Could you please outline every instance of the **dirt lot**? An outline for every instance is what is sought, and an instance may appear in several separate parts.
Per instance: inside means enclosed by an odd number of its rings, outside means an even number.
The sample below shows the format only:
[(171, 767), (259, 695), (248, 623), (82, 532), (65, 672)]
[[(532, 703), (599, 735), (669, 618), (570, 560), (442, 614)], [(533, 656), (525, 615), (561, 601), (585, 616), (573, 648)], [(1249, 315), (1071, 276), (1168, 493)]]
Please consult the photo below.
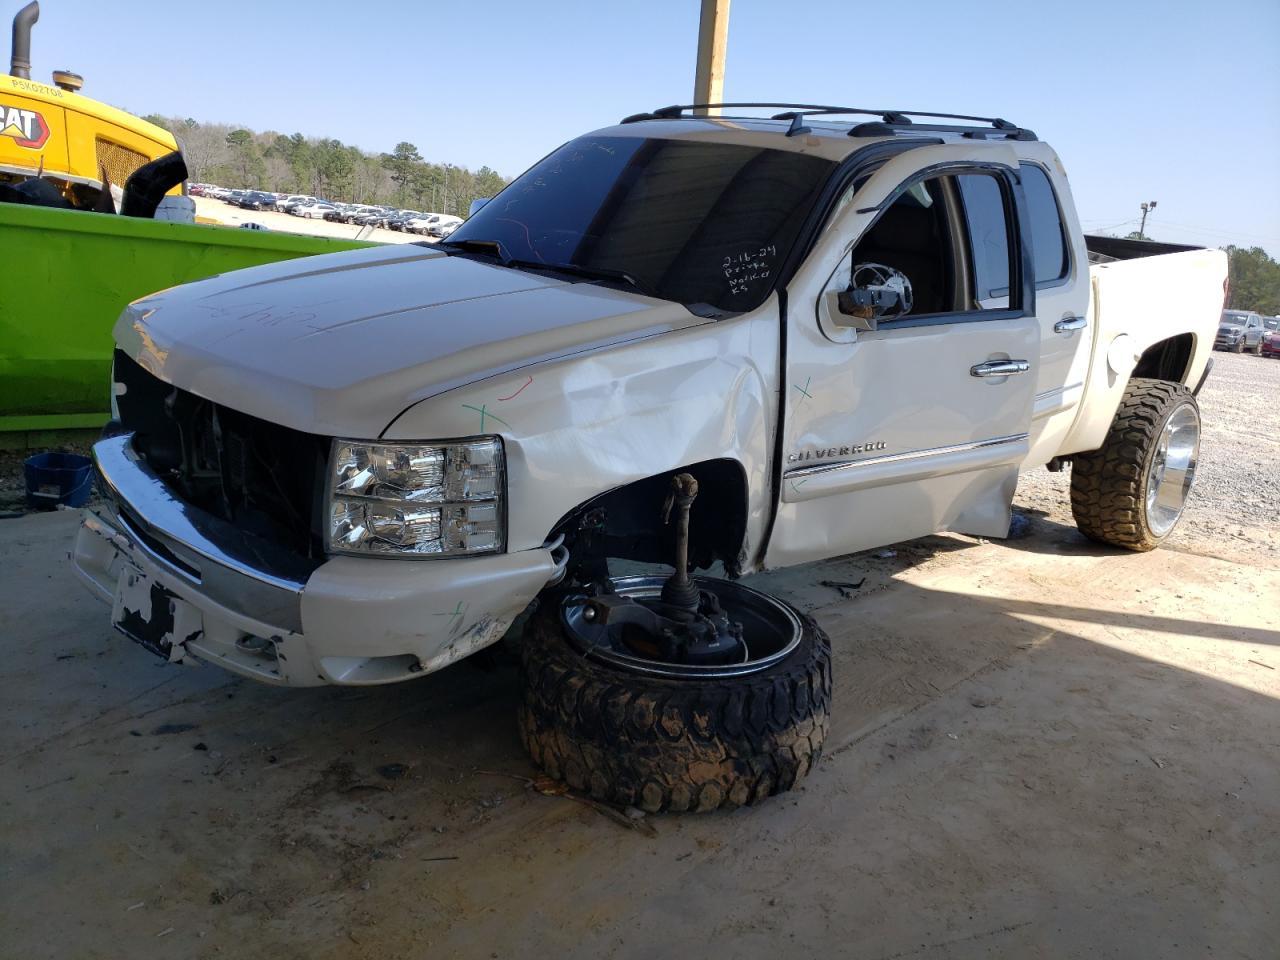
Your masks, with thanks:
[[(1093, 957), (1275, 958), (1280, 929), (1280, 564), (1266, 490), (1245, 485), (1280, 477), (1275, 400), (1280, 363), (1223, 355), (1205, 393), (1204, 484), (1186, 524), (1169, 548), (1141, 556), (1098, 549), (1079, 538), (1065, 516), (1065, 475), (1030, 474), (1019, 493), (1024, 535), (1001, 543), (947, 535), (751, 579), (812, 612), (834, 639), (836, 716), (824, 760), (798, 792), (737, 813), (619, 820), (571, 798), (538, 794), (514, 733), (515, 676), (507, 660), (467, 662), (409, 685), (378, 689), (271, 690), (213, 670), (166, 667), (107, 628), (107, 610), (76, 586), (64, 561), (75, 515), (29, 516), (0, 523), (0, 690), (0, 957), (318, 958), (759, 956), (769, 954), (870, 958)], [(849, 599), (819, 583), (825, 579), (863, 583)]]

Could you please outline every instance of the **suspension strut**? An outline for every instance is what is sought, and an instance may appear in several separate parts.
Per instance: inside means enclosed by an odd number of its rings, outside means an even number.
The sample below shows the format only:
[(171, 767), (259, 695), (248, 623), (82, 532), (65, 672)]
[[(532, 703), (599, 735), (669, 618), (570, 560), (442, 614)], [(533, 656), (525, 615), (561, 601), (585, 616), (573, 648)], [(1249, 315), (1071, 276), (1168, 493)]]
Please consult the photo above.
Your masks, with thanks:
[(672, 487), (663, 508), (663, 523), (669, 523), (673, 506), (677, 512), (676, 520), (675, 571), (664, 584), (660, 595), (663, 602), (691, 612), (697, 612), (700, 599), (699, 589), (689, 580), (688, 567), (689, 521), (692, 504), (698, 493), (698, 482), (691, 474), (682, 473), (672, 477)]

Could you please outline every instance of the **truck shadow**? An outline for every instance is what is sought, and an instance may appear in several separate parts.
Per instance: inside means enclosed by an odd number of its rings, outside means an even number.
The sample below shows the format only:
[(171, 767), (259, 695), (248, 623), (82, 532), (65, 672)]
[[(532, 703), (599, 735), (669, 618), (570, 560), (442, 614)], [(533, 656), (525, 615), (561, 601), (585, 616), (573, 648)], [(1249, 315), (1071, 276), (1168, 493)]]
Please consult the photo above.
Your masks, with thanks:
[[(210, 688), (206, 673), (156, 666), (175, 680), (133, 701), (126, 698), (97, 724), (5, 765), (16, 819), (72, 825), (83, 822), (86, 799), (114, 816), (65, 840), (47, 828), (49, 848), (13, 859), (30, 898), (83, 897), (83, 916), (121, 934), (120, 907), (161, 883), (171, 905), (166, 925), (209, 925), (215, 939), (252, 934), (250, 957), (358, 925), (362, 940), (392, 935), (405, 905), (390, 890), (418, 890), (429, 875), (433, 917), (424, 928), (444, 955), (484, 923), (494, 950), (519, 956), (540, 916), (559, 918), (587, 944), (595, 934), (574, 918), (612, 916), (618, 891), (658, 929), (664, 924), (653, 912), (675, 876), (652, 868), (656, 849), (696, 867), (717, 852), (748, 887), (754, 835), (767, 828), (782, 851), (818, 822), (832, 846), (828, 863), (848, 865), (869, 854), (856, 846), (878, 836), (874, 858), (888, 869), (910, 848), (948, 876), (947, 847), (905, 843), (902, 824), (928, 822), (922, 810), (901, 807), (903, 795), (933, 797), (944, 783), (949, 808), (967, 805), (1014, 824), (1032, 795), (1056, 811), (1055, 839), (1035, 855), (1071, 859), (1080, 846), (1109, 843), (1097, 811), (1117, 824), (1140, 821), (1162, 843), (1143, 856), (1157, 858), (1193, 843), (1188, 803), (1220, 797), (1247, 775), (1265, 787), (1276, 699), (1221, 677), (1225, 658), (1269, 681), (1265, 655), (1204, 642), (1277, 646), (1277, 631), (1124, 609), (1063, 584), (1050, 585), (1048, 599), (1005, 597), (1018, 583), (983, 580), (993, 568), (949, 564), (946, 575), (921, 586), (905, 574), (986, 546), (946, 535), (751, 578), (811, 612), (834, 641), (835, 716), (824, 759), (799, 793), (748, 812), (660, 820), (657, 838), (625, 827), (578, 802), (528, 789), (537, 774), (516, 736), (519, 677), (509, 652), (462, 663), (410, 683), (381, 687), (283, 690), (234, 679)], [(145, 669), (147, 655), (113, 638), (87, 682), (111, 681), (115, 673)], [(120, 894), (106, 906), (91, 897), (94, 873), (111, 877)], [(816, 908), (773, 889), (780, 908), (803, 918)], [(1049, 523), (1033, 527), (1045, 553), (1066, 528)], [(779, 871), (815, 869), (785, 853), (772, 853)], [(146, 869), (129, 873), (113, 858), (123, 848)], [(515, 906), (497, 928), (487, 910), (496, 902)], [(975, 835), (965, 856), (979, 858), (991, 839)], [(566, 877), (565, 885), (529, 882), (552, 871)], [(608, 884), (577, 885), (583, 876), (608, 876)], [(75, 697), (65, 685), (47, 696)]]

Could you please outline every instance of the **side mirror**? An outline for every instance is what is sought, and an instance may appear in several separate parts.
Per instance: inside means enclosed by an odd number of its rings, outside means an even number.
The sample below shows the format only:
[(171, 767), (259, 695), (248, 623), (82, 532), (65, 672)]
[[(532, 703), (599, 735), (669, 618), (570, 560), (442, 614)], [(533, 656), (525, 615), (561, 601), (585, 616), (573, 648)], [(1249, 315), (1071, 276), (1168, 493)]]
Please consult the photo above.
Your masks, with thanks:
[(829, 298), (834, 300), (834, 307), (831, 311), (831, 321), (835, 326), (864, 331), (875, 331), (880, 321), (894, 319), (905, 312), (903, 298), (900, 292), (889, 287), (877, 286), (865, 288), (854, 287), (829, 294)]

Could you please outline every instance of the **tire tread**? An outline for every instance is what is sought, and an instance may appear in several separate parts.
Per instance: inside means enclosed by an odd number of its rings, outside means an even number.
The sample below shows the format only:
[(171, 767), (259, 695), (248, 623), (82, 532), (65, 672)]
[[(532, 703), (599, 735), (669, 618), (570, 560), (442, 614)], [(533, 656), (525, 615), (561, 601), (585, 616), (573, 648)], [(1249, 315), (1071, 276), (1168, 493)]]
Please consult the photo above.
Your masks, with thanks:
[(520, 736), (531, 760), (548, 774), (599, 800), (638, 807), (648, 812), (706, 811), (750, 805), (794, 787), (817, 763), (829, 727), (831, 656), (829, 639), (811, 618), (799, 613), (803, 633), (799, 648), (782, 662), (761, 673), (740, 678), (714, 681), (668, 680), (624, 673), (580, 655), (563, 638), (558, 603), (546, 602), (528, 623), (521, 649), (523, 700), (518, 716)]
[(1164, 538), (1155, 536), (1147, 527), (1143, 481), (1147, 460), (1172, 409), (1187, 400), (1195, 402), (1192, 394), (1184, 385), (1169, 381), (1135, 378), (1129, 382), (1103, 444), (1096, 451), (1074, 455), (1072, 459), (1070, 493), (1072, 512), (1077, 528), (1087, 537), (1097, 542), (1142, 552), (1154, 549)]

